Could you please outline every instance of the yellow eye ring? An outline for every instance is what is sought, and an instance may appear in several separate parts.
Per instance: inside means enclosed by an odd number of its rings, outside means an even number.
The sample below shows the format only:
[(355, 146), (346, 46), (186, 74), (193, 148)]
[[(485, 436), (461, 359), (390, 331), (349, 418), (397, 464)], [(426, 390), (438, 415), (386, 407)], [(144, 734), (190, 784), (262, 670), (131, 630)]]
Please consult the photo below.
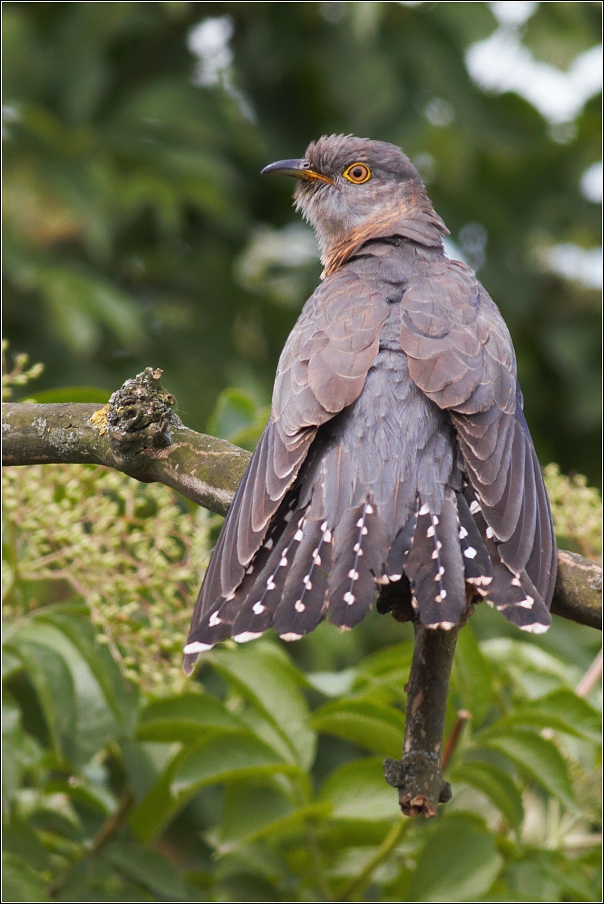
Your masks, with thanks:
[(360, 162), (356, 162), (349, 166), (343, 173), (344, 178), (355, 184), (363, 184), (371, 178), (371, 172), (368, 166), (364, 163)]

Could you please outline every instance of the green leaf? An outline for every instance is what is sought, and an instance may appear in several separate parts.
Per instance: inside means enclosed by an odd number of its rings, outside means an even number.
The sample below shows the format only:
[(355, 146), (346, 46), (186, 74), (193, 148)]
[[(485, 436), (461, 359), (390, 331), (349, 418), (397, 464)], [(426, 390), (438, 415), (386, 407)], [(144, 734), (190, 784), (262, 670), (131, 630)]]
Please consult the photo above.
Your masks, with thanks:
[(189, 899), (187, 890), (182, 880), (172, 865), (162, 854), (155, 850), (148, 850), (134, 843), (120, 842), (111, 845), (105, 854), (118, 870), (134, 881), (140, 883), (158, 896), (160, 900), (166, 900), (185, 901)]
[(501, 769), (487, 762), (473, 760), (456, 767), (451, 776), (451, 782), (462, 782), (483, 793), (500, 811), (514, 829), (518, 832), (524, 818), (524, 811), (521, 794), (511, 777)]
[(111, 395), (111, 391), (91, 386), (69, 386), (50, 389), (32, 394), (27, 394), (27, 399), (39, 403), (97, 403), (101, 405), (107, 404)]
[(172, 776), (171, 787), (174, 795), (189, 794), (206, 785), (240, 778), (244, 779), (250, 777), (279, 771), (288, 772), (294, 771), (291, 765), (283, 762), (270, 747), (252, 736), (240, 736), (231, 735), (214, 738), (200, 747), (187, 751), (180, 760)]
[(47, 851), (28, 823), (12, 815), (10, 821), (3, 829), (3, 850), (25, 860), (30, 867), (39, 871), (51, 870), (52, 863)]
[(21, 722), (21, 711), (17, 703), (7, 691), (3, 688), (2, 697), (2, 744), (3, 758), (2, 781), (3, 796), (8, 802), (12, 799), (21, 782), (23, 774), (27, 769), (35, 766), (39, 763), (42, 756), (42, 751), (38, 743), (28, 734), (24, 731)]
[(77, 756), (75, 740), (77, 717), (77, 704), (74, 684), (71, 672), (62, 656), (47, 645), (26, 640), (20, 637), (13, 636), (10, 649), (21, 659), (37, 695), (44, 714), (53, 747), (58, 758), (70, 760)]
[(569, 808), (576, 809), (574, 794), (567, 767), (557, 747), (550, 741), (531, 731), (516, 729), (512, 734), (492, 735), (481, 739), (481, 744), (502, 753), (514, 762), (518, 768), (535, 782)]
[(402, 703), (406, 701), (406, 695), (404, 689), (409, 676), (413, 649), (413, 644), (409, 642), (389, 646), (364, 658), (357, 666), (357, 676), (352, 688), (355, 692), (384, 704), (394, 701)]
[(487, 659), (483, 655), (471, 625), (467, 624), (459, 634), (455, 652), (452, 674), (452, 683), (455, 693), (460, 699), (462, 707), (466, 709), (471, 713), (473, 727), (477, 728), (481, 725), (493, 704), (494, 696), (493, 678), (492, 671)]
[(485, 732), (486, 736), (492, 733), (501, 734), (507, 731), (512, 732), (516, 726), (530, 726), (534, 728), (549, 728), (579, 737), (587, 737), (597, 741), (601, 736), (601, 718), (599, 713), (586, 701), (570, 690), (562, 688), (516, 709), (491, 724)]
[(340, 697), (349, 693), (353, 683), (357, 676), (357, 670), (350, 668), (337, 672), (311, 672), (306, 674), (306, 678), (310, 685), (325, 696), (330, 697)]
[(45, 297), (54, 316), (55, 330), (79, 356), (91, 353), (101, 339), (99, 325), (104, 325), (129, 349), (140, 347), (143, 335), (140, 311), (132, 298), (120, 289), (116, 283), (102, 279), (95, 273), (83, 269), (69, 268), (60, 264), (39, 267), (36, 277), (38, 287)]
[(31, 868), (29, 864), (14, 854), (4, 851), (3, 856), (2, 897), (3, 901), (18, 902), (47, 902), (51, 900), (47, 891), (46, 883), (41, 875)]
[[(132, 705), (135, 699), (132, 688), (126, 685), (107, 650), (95, 644), (91, 626), (77, 616), (59, 612), (46, 614), (43, 609), (42, 614), (23, 623), (11, 639), (13, 649), (19, 649), (22, 660), (31, 645), (46, 652), (37, 662), (34, 655), (28, 654), (27, 669), (41, 702), (56, 745), (63, 736), (60, 746), (64, 755), (75, 764), (84, 764), (103, 746), (123, 733), (120, 723), (123, 707), (130, 710), (130, 718), (134, 715)], [(112, 678), (117, 680), (120, 686), (119, 690), (112, 685)]]
[(209, 732), (222, 732), (230, 730), (240, 731), (243, 723), (225, 708), (223, 704), (215, 698), (197, 693), (187, 693), (181, 695), (152, 702), (141, 713), (137, 734), (138, 740), (162, 742), (169, 741), (193, 742), (207, 737)]
[(299, 686), (303, 679), (274, 644), (265, 643), (232, 651), (220, 651), (212, 653), (208, 658), (220, 673), (235, 685), (237, 689), (277, 730), (292, 751), (292, 758), (306, 771), (313, 763), (316, 746), (316, 734), (310, 727), (308, 706)]
[(86, 606), (79, 603), (71, 603), (65, 605), (43, 609), (35, 619), (52, 624), (64, 634), (78, 651), (90, 669), (119, 727), (120, 732), (125, 735), (131, 735), (136, 720), (139, 700), (137, 688), (124, 678), (119, 666), (106, 646), (99, 643)]
[(234, 388), (229, 388), (220, 393), (214, 410), (208, 422), (208, 433), (226, 439), (235, 444), (248, 449), (253, 450), (258, 441), (270, 414), (270, 409), (258, 406), (251, 394), (242, 390)]
[(503, 864), (503, 858), (497, 853), (492, 835), (476, 820), (463, 814), (453, 814), (443, 820), (429, 837), (420, 854), (416, 868), (410, 880), (408, 900), (442, 902), (476, 901), (486, 893), (495, 880)]
[(274, 750), (249, 733), (241, 731), (239, 735), (233, 734), (210, 738), (203, 744), (183, 749), (170, 761), (150, 791), (132, 812), (130, 822), (140, 840), (146, 842), (155, 836), (183, 805), (202, 788), (208, 785), (243, 779), (247, 780), (282, 772), (295, 772), (295, 767), (278, 756)]
[(491, 664), (501, 672), (506, 683), (511, 685), (517, 695), (534, 699), (561, 688), (570, 688), (580, 680), (581, 673), (562, 660), (534, 644), (509, 638), (499, 637), (482, 642), (481, 648)]
[[(548, 902), (553, 900), (592, 901), (598, 899), (600, 888), (594, 896), (594, 891), (583, 871), (581, 864), (564, 852), (524, 849), (520, 849), (518, 857), (508, 863), (503, 878), (507, 886), (518, 900)], [(601, 864), (601, 856), (598, 856), (599, 865)]]
[(314, 823), (327, 816), (332, 807), (328, 803), (320, 804), (316, 803), (297, 808), (284, 787), (279, 787), (278, 781), (250, 786), (248, 783), (233, 783), (226, 790), (221, 824), (218, 828), (217, 841), (219, 850), (222, 855), (243, 843), (247, 844), (260, 838), (272, 838), (281, 842), (286, 833), (299, 832), (304, 821), (311, 818)]
[(330, 818), (337, 820), (379, 821), (398, 819), (400, 815), (397, 792), (385, 782), (381, 758), (366, 758), (347, 763), (329, 775), (320, 790), (318, 796), (319, 801), (331, 802), (333, 808)]
[(404, 733), (405, 719), (402, 713), (396, 709), (375, 703), (368, 700), (347, 699), (328, 703), (313, 712), (311, 724), (314, 729), (341, 737), (377, 753), (396, 758), (401, 755)]

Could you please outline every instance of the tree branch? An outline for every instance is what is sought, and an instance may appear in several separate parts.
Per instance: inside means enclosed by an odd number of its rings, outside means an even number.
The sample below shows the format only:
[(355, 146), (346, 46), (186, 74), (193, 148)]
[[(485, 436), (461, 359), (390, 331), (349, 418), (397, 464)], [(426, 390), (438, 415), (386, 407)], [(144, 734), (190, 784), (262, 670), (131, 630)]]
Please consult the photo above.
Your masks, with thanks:
[(148, 368), (111, 396), (109, 404), (103, 407), (93, 404), (44, 404), (6, 403), (2, 405), (3, 466), (64, 463), (92, 463), (112, 468), (144, 482), (159, 482), (171, 487), (195, 503), (220, 515), (225, 515), (250, 458), (250, 453), (218, 438), (198, 433), (185, 427), (173, 411), (175, 399), (160, 386), (162, 371)]
[(437, 803), (449, 801), (452, 794), (450, 784), (443, 780), (441, 767), (443, 736), (450, 675), (457, 639), (461, 625), (450, 630), (428, 629), (416, 620), (414, 624), (415, 637), (412, 663), (407, 689), (407, 707), (403, 755), (401, 761), (388, 758), (384, 759), (384, 772), (387, 783), (398, 789), (401, 810), (406, 817), (423, 814), (429, 819), (437, 814)]

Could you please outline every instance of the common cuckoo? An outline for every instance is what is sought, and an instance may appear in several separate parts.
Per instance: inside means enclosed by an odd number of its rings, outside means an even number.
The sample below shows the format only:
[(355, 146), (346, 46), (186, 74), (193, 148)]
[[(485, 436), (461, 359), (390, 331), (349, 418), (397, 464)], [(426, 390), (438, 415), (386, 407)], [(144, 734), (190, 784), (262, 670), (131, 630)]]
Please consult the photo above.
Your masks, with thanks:
[(200, 591), (185, 652), (185, 669), (190, 672), (198, 655), (229, 636), (240, 642), (252, 640), (271, 628), (284, 640), (298, 640), (327, 617), (336, 627), (351, 628), (369, 611), (380, 585), (394, 584), (426, 627), (448, 629), (457, 624), (465, 610), (468, 589), (488, 602), (521, 629), (539, 634), (548, 628), (556, 571), (555, 539), (547, 495), (523, 411), (512, 340), (499, 311), (468, 265), (446, 258), (442, 238), (449, 231), (432, 206), (416, 169), (399, 147), (377, 141), (333, 134), (310, 144), (304, 158), (275, 162), (262, 171), (296, 177), (295, 206), (316, 230), (324, 269), (321, 283), (305, 305), (281, 355), (275, 380), (271, 416), (231, 506)]

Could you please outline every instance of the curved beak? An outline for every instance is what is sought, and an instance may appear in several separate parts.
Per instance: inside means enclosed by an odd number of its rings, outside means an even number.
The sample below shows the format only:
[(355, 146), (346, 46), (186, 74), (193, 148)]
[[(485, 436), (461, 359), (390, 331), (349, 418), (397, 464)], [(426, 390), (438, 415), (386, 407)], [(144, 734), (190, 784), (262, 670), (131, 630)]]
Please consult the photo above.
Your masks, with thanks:
[(272, 173), (291, 176), (295, 178), (308, 181), (317, 180), (323, 181), (333, 185), (333, 181), (326, 176), (313, 170), (306, 159), (291, 159), (278, 161), (267, 166), (261, 171), (261, 174), (268, 174)]

